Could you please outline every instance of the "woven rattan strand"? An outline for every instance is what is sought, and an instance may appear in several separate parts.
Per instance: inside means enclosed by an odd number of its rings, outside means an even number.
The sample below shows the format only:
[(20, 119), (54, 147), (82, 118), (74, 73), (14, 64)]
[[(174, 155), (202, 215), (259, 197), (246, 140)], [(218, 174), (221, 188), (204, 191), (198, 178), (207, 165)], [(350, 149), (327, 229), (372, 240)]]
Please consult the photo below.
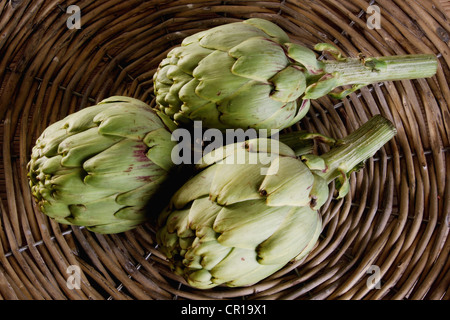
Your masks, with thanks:
[[(449, 251), (450, 165), (450, 97), (449, 2), (436, 0), (342, 0), (269, 0), (265, 1), (135, 0), (58, 1), (54, 0), (0, 0), (0, 227), (0, 300), (79, 299), (363, 299), (449, 300), (450, 275)], [(155, 242), (155, 231), (150, 223), (118, 235), (98, 235), (81, 228), (57, 224), (39, 212), (31, 198), (26, 173), (31, 147), (46, 126), (70, 113), (90, 105), (112, 95), (125, 95), (135, 97), (154, 105), (152, 77), (159, 62), (169, 50), (187, 36), (210, 27), (252, 17), (260, 17), (273, 21), (287, 31), (294, 41), (310, 47), (319, 42), (335, 43), (347, 56), (428, 53), (437, 55), (439, 63), (437, 74), (429, 79), (380, 83), (363, 88), (340, 101), (325, 97), (314, 102), (308, 116), (291, 129), (302, 128), (339, 138), (356, 128), (375, 114), (381, 114), (392, 121), (398, 129), (398, 135), (367, 162), (365, 170), (351, 175), (351, 193), (340, 201), (330, 198), (322, 210), (324, 228), (319, 243), (305, 260), (289, 265), (271, 277), (251, 287), (241, 288), (220, 287), (202, 291), (193, 289), (171, 271)], [(77, 265), (81, 271), (81, 289), (69, 289), (67, 267)], [(68, 28), (68, 6), (75, 4), (80, 8), (80, 29)], [(369, 5), (380, 8), (380, 28), (369, 28), (368, 23), (372, 16)], [(376, 274), (380, 280), (377, 286), (369, 285)]]

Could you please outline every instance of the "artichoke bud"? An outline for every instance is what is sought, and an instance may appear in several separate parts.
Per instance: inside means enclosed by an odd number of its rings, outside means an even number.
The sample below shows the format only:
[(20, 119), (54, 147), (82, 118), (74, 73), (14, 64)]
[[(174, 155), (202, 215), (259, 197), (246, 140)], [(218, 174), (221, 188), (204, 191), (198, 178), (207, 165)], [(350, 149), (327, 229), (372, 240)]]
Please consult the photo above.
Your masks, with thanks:
[[(308, 154), (300, 156), (287, 145), (278, 140), (279, 148), (267, 148), (270, 139), (259, 138), (236, 144), (223, 146), (221, 150), (214, 150), (205, 155), (197, 167), (199, 171), (174, 194), (165, 210), (161, 214), (158, 221), (157, 242), (173, 266), (173, 270), (184, 277), (192, 287), (207, 289), (218, 285), (239, 286), (251, 285), (269, 276), (293, 260), (304, 258), (315, 247), (322, 229), (322, 222), (319, 210), (331, 195), (327, 184), (335, 180), (344, 182), (339, 196), (343, 196), (350, 186), (347, 175), (373, 154), (395, 135), (396, 131), (389, 121), (380, 116), (376, 116), (322, 155)], [(270, 163), (256, 162), (234, 163), (226, 159), (237, 159), (236, 153), (263, 155), (260, 159), (271, 159)], [(308, 141), (314, 136), (299, 132), (293, 134), (296, 139), (303, 136)], [(260, 174), (262, 167), (268, 167), (264, 174)], [(244, 156), (245, 161), (249, 161), (250, 156)], [(292, 142), (289, 137), (282, 140)]]
[[(166, 58), (162, 60), (153, 77), (157, 107), (173, 119), (179, 124), (189, 125), (196, 120), (202, 120), (205, 128), (216, 128), (224, 130), (228, 128), (283, 129), (295, 124), (308, 113), (310, 99), (317, 99), (328, 94), (335, 98), (340, 99), (366, 85), (382, 81), (432, 77), (437, 71), (437, 58), (429, 54), (386, 57), (358, 58), (345, 57), (334, 45), (326, 43), (317, 44), (312, 50), (290, 40), (288, 35), (276, 24), (260, 18), (252, 18), (247, 20), (221, 25), (192, 35), (184, 39), (180, 45), (169, 52)], [(316, 51), (322, 52), (322, 57), (331, 55), (331, 59), (322, 60), (317, 57)], [(339, 91), (338, 87), (352, 86)]]
[(47, 127), (37, 140), (27, 167), (31, 190), (40, 210), (59, 223), (83, 226), (94, 232), (103, 233), (115, 233), (127, 231), (146, 221), (152, 209), (158, 212), (165, 205), (161, 192), (176, 166), (171, 161), (171, 151), (175, 144), (171, 139), (171, 129), (175, 128), (174, 123), (169, 130), (167, 115), (163, 120), (145, 103), (136, 99), (119, 96), (115, 96), (104, 100), (96, 105), (82, 109)]

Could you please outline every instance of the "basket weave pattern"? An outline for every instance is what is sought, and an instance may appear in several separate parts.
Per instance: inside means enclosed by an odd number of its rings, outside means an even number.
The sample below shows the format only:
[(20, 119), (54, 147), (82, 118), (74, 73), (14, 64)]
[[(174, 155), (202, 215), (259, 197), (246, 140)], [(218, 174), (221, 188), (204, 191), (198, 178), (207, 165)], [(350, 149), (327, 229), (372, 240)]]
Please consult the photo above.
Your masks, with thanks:
[[(322, 0), (213, 1), (193, 0), (128, 0), (65, 1), (47, 0), (0, 0), (0, 245), (0, 299), (226, 299), (449, 299), (450, 273), (449, 253), (450, 171), (450, 92), (449, 1), (361, 0), (350, 1)], [(31, 147), (45, 127), (67, 115), (112, 95), (124, 95), (138, 98), (154, 106), (152, 77), (161, 59), (186, 36), (210, 27), (253, 17), (265, 18), (276, 23), (288, 33), (293, 41), (310, 47), (319, 42), (334, 43), (348, 57), (424, 53), (436, 54), (440, 63), (436, 76), (429, 79), (380, 83), (366, 87), (339, 101), (326, 97), (313, 102), (308, 115), (294, 127), (341, 138), (376, 114), (381, 114), (392, 121), (398, 130), (398, 135), (368, 161), (364, 170), (351, 174), (351, 192), (342, 200), (329, 199), (321, 211), (324, 227), (319, 243), (306, 259), (290, 264), (269, 278), (253, 286), (244, 288), (218, 288), (202, 291), (191, 288), (179, 277), (173, 274), (155, 242), (155, 230), (150, 223), (128, 232), (115, 235), (98, 235), (81, 228), (57, 224), (38, 211), (31, 197), (26, 173)], [(81, 289), (68, 287), (68, 266), (78, 266), (81, 271)], [(69, 5), (79, 6), (81, 30), (68, 28)], [(369, 28), (368, 21), (375, 16), (367, 10), (373, 4), (380, 9), (380, 28)], [(376, 275), (380, 281), (375, 287), (371, 281)]]

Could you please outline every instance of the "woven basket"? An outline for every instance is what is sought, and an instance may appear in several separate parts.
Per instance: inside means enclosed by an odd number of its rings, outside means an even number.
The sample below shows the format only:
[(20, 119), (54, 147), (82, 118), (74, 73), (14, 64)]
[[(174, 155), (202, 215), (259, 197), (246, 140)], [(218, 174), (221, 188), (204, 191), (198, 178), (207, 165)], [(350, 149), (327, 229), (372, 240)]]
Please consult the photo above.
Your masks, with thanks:
[[(446, 300), (450, 299), (449, 226), (450, 196), (450, 97), (449, 2), (436, 0), (340, 0), (270, 0), (262, 1), (148, 0), (98, 0), (94, 1), (26, 0), (0, 0), (0, 241), (0, 299), (54, 299), (292, 299), (421, 299)], [(26, 174), (26, 167), (32, 146), (45, 127), (68, 114), (93, 104), (111, 95), (124, 95), (138, 98), (154, 106), (152, 77), (161, 59), (186, 36), (207, 28), (252, 17), (266, 18), (281, 26), (296, 42), (310, 47), (319, 42), (335, 43), (347, 56), (428, 53), (436, 54), (440, 63), (436, 76), (428, 79), (379, 83), (362, 89), (339, 101), (326, 97), (313, 102), (309, 115), (295, 126), (339, 138), (347, 134), (378, 113), (393, 121), (398, 131), (398, 135), (368, 161), (364, 170), (351, 175), (351, 193), (341, 200), (331, 199), (322, 209), (324, 229), (317, 246), (305, 260), (289, 265), (269, 278), (251, 287), (239, 288), (218, 287), (210, 290), (195, 290), (171, 272), (167, 262), (155, 243), (155, 231), (150, 223), (118, 235), (99, 235), (82, 228), (57, 224), (38, 211), (31, 197)], [(70, 281), (76, 270), (81, 270), (81, 287), (76, 289)], [(76, 28), (75, 11), (66, 11), (71, 4), (80, 7), (80, 29)]]

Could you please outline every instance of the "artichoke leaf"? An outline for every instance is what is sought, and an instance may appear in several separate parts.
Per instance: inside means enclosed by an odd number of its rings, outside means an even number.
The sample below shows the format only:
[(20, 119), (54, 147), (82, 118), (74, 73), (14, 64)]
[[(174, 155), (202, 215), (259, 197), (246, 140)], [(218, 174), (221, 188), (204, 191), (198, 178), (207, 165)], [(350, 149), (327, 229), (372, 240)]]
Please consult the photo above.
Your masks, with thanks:
[[(217, 215), (222, 208), (222, 207), (213, 202), (206, 196), (194, 200), (190, 208), (189, 213), (189, 219), (188, 224), (191, 229), (195, 230), (199, 230), (205, 226), (212, 226), (215, 219)], [(199, 232), (196, 237), (202, 237)]]
[[(122, 205), (127, 206), (145, 206), (149, 205), (149, 211), (156, 207), (155, 203), (160, 199), (151, 197), (151, 196), (155, 194), (160, 190), (161, 190), (161, 186), (166, 180), (164, 176), (160, 176), (157, 180), (145, 184), (135, 189), (118, 194), (116, 198), (116, 202)], [(148, 200), (151, 199), (151, 202)]]
[(271, 236), (278, 228), (291, 208), (287, 207), (267, 207), (263, 200), (253, 200), (248, 202), (237, 203), (223, 208), (218, 214), (213, 227), (215, 231), (219, 233), (218, 242), (225, 246), (251, 249), (255, 249), (259, 244)]
[(174, 208), (179, 209), (183, 208), (192, 201), (196, 199), (204, 196), (208, 196), (215, 172), (218, 167), (212, 166), (205, 169), (190, 179), (175, 193), (171, 199), (171, 204)]
[(240, 144), (238, 143), (232, 143), (234, 144), (229, 144), (223, 145), (212, 150), (204, 155), (196, 165), (197, 168), (200, 169), (207, 167), (213, 164), (221, 161), (227, 157), (234, 154), (240, 148), (242, 149), (244, 143)]
[(147, 220), (148, 212), (144, 207), (131, 206), (127, 206), (118, 210), (114, 215), (117, 219), (127, 220), (134, 221), (137, 223), (146, 221)]
[(115, 199), (115, 195), (103, 198), (90, 202), (80, 202), (77, 204), (72, 204), (68, 206), (71, 213), (70, 217), (66, 217), (66, 220), (75, 225), (93, 226), (99, 224), (106, 224), (117, 221), (117, 219), (114, 214), (123, 207), (123, 206), (116, 203)]
[(313, 74), (321, 73), (322, 67), (321, 62), (317, 60), (316, 54), (310, 49), (304, 46), (293, 43), (286, 43), (287, 51), (287, 55), (294, 60), (304, 66), (307, 70)]
[(345, 197), (348, 193), (350, 189), (350, 184), (348, 176), (348, 170), (344, 168), (338, 168), (339, 173), (340, 173), (337, 179), (336, 180), (336, 188), (338, 192), (337, 200)]
[(270, 38), (267, 34), (261, 30), (249, 24), (238, 23), (231, 23), (212, 28), (203, 33), (199, 38), (199, 42), (201, 46), (210, 49), (215, 50), (219, 50), (225, 52), (229, 50), (247, 39), (255, 37), (265, 37)]
[(289, 37), (286, 33), (285, 31), (275, 24), (269, 21), (264, 19), (254, 18), (249, 18), (251, 19), (244, 20), (243, 23), (252, 25), (253, 26), (261, 30), (268, 35), (275, 41), (279, 43), (284, 43), (289, 42)]
[[(215, 128), (220, 129), (224, 129), (227, 127), (222, 123), (220, 122), (220, 118), (221, 114), (217, 108), (217, 105), (213, 102), (212, 102), (199, 106), (199, 108), (189, 108), (189, 118), (193, 121), (202, 121), (203, 124), (206, 120), (209, 123), (213, 124)], [(183, 110), (183, 105), (181, 114), (186, 114)]]
[(114, 135), (136, 140), (142, 140), (146, 134), (150, 131), (158, 129), (164, 126), (162, 122), (149, 107), (139, 106), (123, 103), (113, 103), (95, 116), (94, 121), (99, 124), (99, 133), (107, 135)]
[(197, 95), (195, 91), (200, 82), (198, 79), (193, 78), (188, 82), (180, 89), (178, 94), (180, 100), (184, 103), (181, 107), (181, 111), (190, 112), (186, 114), (188, 115), (198, 109), (207, 104), (211, 102), (210, 101), (201, 97)]
[[(192, 42), (183, 46), (175, 48), (172, 53), (179, 58), (177, 66), (184, 72), (192, 76), (194, 70), (200, 61), (210, 54), (212, 50), (203, 47), (197, 42)], [(179, 48), (179, 50), (175, 50)]]
[(271, 95), (272, 99), (274, 99), (283, 102), (287, 102), (294, 101), (300, 97), (304, 92), (306, 88), (306, 78), (302, 69), (292, 65), (287, 67), (279, 72), (269, 80), (274, 86), (274, 91)]
[(192, 231), (189, 227), (189, 209), (184, 209), (180, 210), (174, 210), (167, 218), (167, 231), (171, 233), (176, 233), (178, 237), (184, 237), (193, 235)]
[(323, 158), (319, 156), (312, 154), (308, 154), (306, 155), (302, 155), (301, 160), (312, 170), (316, 170), (325, 171), (327, 168), (326, 164)]
[(211, 275), (209, 271), (205, 269), (198, 269), (200, 270), (196, 270), (188, 275), (187, 280), (190, 285), (196, 288), (204, 289), (208, 289), (213, 287), (217, 285), (211, 282)]
[(260, 192), (267, 195), (266, 203), (270, 206), (302, 206), (306, 205), (310, 202), (309, 193), (314, 181), (314, 177), (306, 165), (294, 158), (286, 157), (279, 157), (273, 160), (265, 178), (260, 187)]
[(161, 63), (158, 68), (158, 73), (157, 71), (154, 75), (155, 85), (155, 89), (160, 90), (158, 89), (164, 88), (168, 88), (173, 84), (173, 80), (168, 77), (167, 74), (171, 67), (171, 65), (167, 63), (162, 63), (167, 59), (164, 59)]
[(93, 226), (87, 227), (88, 230), (94, 232), (94, 233), (107, 234), (112, 234), (117, 233), (124, 232), (124, 230), (129, 230), (134, 228), (141, 224), (141, 221), (137, 220), (115, 220), (117, 221), (106, 224), (100, 224)]
[(317, 99), (328, 94), (331, 91), (339, 85), (339, 80), (337, 77), (338, 75), (327, 74), (325, 75), (319, 79), (319, 81), (312, 84), (307, 87), (303, 99)]
[(156, 101), (158, 105), (158, 108), (170, 117), (172, 117), (175, 111), (173, 111), (171, 107), (167, 101), (166, 100), (167, 94), (169, 93), (170, 87), (171, 86), (165, 85), (164, 86), (160, 85), (162, 86), (155, 86), (155, 91), (156, 89), (157, 93)]
[(281, 102), (279, 103), (285, 104), (277, 110), (273, 112), (273, 114), (254, 125), (254, 129), (262, 129), (270, 127), (271, 128), (279, 128), (281, 124), (290, 123), (295, 125), (295, 119), (297, 112), (297, 101), (292, 101), (287, 103)]
[(163, 247), (162, 248), (165, 254), (169, 259), (173, 257), (173, 252), (177, 250), (179, 241), (179, 238), (176, 233), (172, 233), (167, 230), (167, 225), (162, 225), (158, 230), (156, 237), (158, 243), (163, 245)]
[[(193, 268), (202, 268), (210, 270), (214, 267), (228, 255), (232, 248), (223, 246), (215, 240), (204, 242), (199, 243), (188, 250), (185, 256), (185, 261), (182, 262), (188, 267)], [(197, 266), (195, 266), (195, 261), (197, 258)]]
[(274, 264), (272, 265), (260, 265), (256, 267), (244, 275), (235, 279), (231, 281), (227, 282), (227, 285), (231, 287), (236, 287), (247, 286), (252, 285), (266, 278), (282, 268), (285, 264)]
[[(217, 202), (220, 205), (227, 205), (242, 201), (261, 198), (259, 191), (259, 187), (265, 176), (261, 174), (261, 169), (265, 166), (257, 163), (256, 164), (250, 163), (246, 164), (218, 163), (215, 165), (217, 169), (212, 182), (210, 192), (210, 199)], [(233, 158), (234, 154), (223, 160), (224, 161)]]
[[(148, 109), (149, 107), (146, 103), (138, 99), (132, 98), (133, 97), (121, 96), (111, 96), (109, 97), (104, 99), (97, 104), (97, 105), (110, 104), (116, 104), (125, 105), (127, 109), (128, 108), (136, 108), (134, 107)], [(106, 107), (110, 109), (110, 106)], [(104, 105), (103, 108), (105, 108)]]
[(257, 152), (261, 154), (267, 154), (267, 158), (263, 159), (270, 159), (273, 160), (275, 157), (275, 155), (279, 155), (296, 158), (295, 152), (289, 146), (277, 139), (273, 138), (257, 138), (255, 139), (251, 139), (245, 142), (245, 148), (250, 152)]
[(62, 165), (68, 167), (78, 167), (82, 166), (84, 161), (115, 144), (123, 138), (120, 137), (100, 135), (97, 128), (92, 128), (71, 136), (63, 140), (60, 144), (58, 149), (58, 153), (63, 155), (61, 162)]
[(215, 241), (217, 240), (218, 235), (213, 229), (211, 225), (206, 225), (202, 226), (197, 226), (196, 231), (195, 229), (196, 238), (194, 242), (200, 242)]
[(54, 126), (50, 126), (42, 133), (41, 137), (37, 140), (36, 144), (36, 148), (34, 148), (33, 153), (33, 157), (41, 157), (43, 156), (50, 157), (54, 156), (58, 154), (58, 149), (61, 142), (69, 137), (75, 133), (68, 134), (66, 129), (62, 128), (57, 130), (50, 130)]
[(143, 140), (145, 144), (149, 149), (146, 155), (148, 159), (155, 164), (160, 167), (167, 171), (169, 171), (175, 166), (171, 158), (171, 154), (173, 149), (177, 143), (176, 141), (172, 141), (172, 137), (171, 133), (164, 128), (159, 129), (155, 130), (148, 133)]
[(267, 83), (269, 79), (273, 77), (287, 66), (289, 62), (281, 46), (277, 43), (265, 37), (253, 37), (243, 42), (229, 50), (228, 54), (236, 59), (237, 59), (231, 69), (232, 73), (243, 77)]
[[(155, 173), (156, 169), (148, 168), (144, 168), (139, 170), (133, 170), (129, 172), (125, 172), (120, 174), (114, 173), (90, 173), (83, 179), (86, 185), (101, 189), (106, 189), (113, 190), (116, 192), (123, 192), (127, 191), (131, 189), (135, 189), (145, 184), (150, 183), (156, 181), (160, 178), (161, 174)], [(160, 171), (165, 172), (161, 168)]]
[[(271, 117), (273, 113), (283, 108), (285, 103), (269, 98), (272, 91), (272, 85), (258, 82), (254, 80), (251, 80), (241, 87), (231, 96), (219, 102), (217, 107), (222, 114), (220, 118), (221, 122), (228, 124), (235, 128), (245, 128), (250, 127), (258, 129), (257, 124)], [(248, 125), (249, 119), (252, 121), (252, 125)], [(245, 108), (241, 107), (245, 105)]]
[(300, 260), (310, 253), (316, 245), (322, 231), (322, 219), (319, 219), (314, 233), (310, 241), (306, 247), (292, 260), (296, 261)]
[(195, 90), (195, 93), (204, 99), (215, 102), (219, 102), (232, 94), (250, 80), (248, 79), (237, 76), (231, 72), (235, 59), (227, 54), (229, 53), (219, 51), (215, 51), (202, 60), (194, 70), (193, 75), (199, 82), (199, 83)]
[(90, 202), (90, 201), (110, 195), (114, 193), (114, 190), (106, 187), (101, 189), (89, 186), (82, 182), (86, 174), (83, 169), (75, 168), (71, 170), (67, 170), (64, 174), (60, 174), (53, 176), (50, 180), (46, 181), (46, 189), (51, 189), (50, 196), (47, 200), (52, 201), (56, 201), (67, 204)]
[(59, 172), (64, 172), (71, 169), (69, 169), (63, 166), (61, 162), (62, 162), (63, 156), (61, 155), (57, 155), (50, 158), (43, 157), (38, 159), (35, 164), (36, 166), (31, 168), (32, 170), (37, 169), (44, 173), (45, 174), (59, 174)]
[(311, 190), (310, 195), (311, 200), (310, 203), (310, 207), (313, 209), (317, 209), (321, 207), (328, 200), (329, 196), (329, 189), (327, 181), (323, 178), (313, 173), (314, 177), (314, 183)]
[(186, 46), (192, 43), (197, 42), (210, 30), (203, 30), (205, 31), (200, 31), (184, 38), (182, 41), (181, 46)]
[(72, 214), (71, 213), (67, 204), (60, 202), (53, 202), (47, 201), (43, 200), (45, 201), (40, 201), (39, 204), (40, 210), (50, 217), (54, 219), (60, 223), (66, 224), (70, 224), (69, 220), (64, 219)]
[(229, 282), (244, 276), (259, 266), (257, 259), (256, 253), (254, 249), (233, 248), (227, 256), (223, 260), (210, 270), (212, 278), (212, 282), (218, 284)]
[(270, 237), (259, 245), (256, 250), (258, 257), (258, 262), (265, 265), (276, 264), (284, 264), (288, 262), (308, 246), (314, 234), (316, 234), (317, 224), (320, 223), (320, 218), (317, 212), (313, 210), (308, 206), (302, 207), (293, 207), (290, 213), (282, 223), (277, 231), (273, 233)]
[[(182, 260), (182, 264), (183, 266), (189, 268), (184, 271), (185, 272), (189, 273), (194, 269), (198, 269), (196, 270), (202, 269), (201, 261), (202, 257), (199, 255), (194, 253), (192, 249), (193, 248), (187, 248), (187, 249)], [(197, 244), (194, 239), (192, 246), (196, 247), (200, 244)]]
[(304, 117), (305, 117), (308, 112), (310, 108), (310, 100), (308, 99), (302, 99), (304, 100), (297, 101), (297, 113), (294, 118), (290, 123), (289, 121), (289, 126), (293, 125), (298, 122)]
[(106, 107), (100, 104), (82, 109), (75, 113), (69, 115), (64, 119), (63, 124), (61, 128), (66, 130), (66, 134), (69, 133), (75, 133), (83, 131), (90, 128), (96, 127), (98, 125), (94, 121), (95, 116), (103, 109)]
[(146, 144), (141, 141), (137, 141), (124, 139), (94, 156), (88, 160), (84, 162), (83, 166), (84, 170), (90, 174), (117, 174), (122, 173), (135, 176), (140, 175), (144, 176), (146, 174), (153, 175), (155, 176), (165, 171), (154, 164), (150, 162), (146, 154), (148, 148)]
[(179, 92), (186, 84), (192, 80), (192, 76), (187, 74), (181, 70), (178, 66), (172, 66), (167, 70), (167, 75), (173, 82), (170, 88), (165, 97), (166, 102), (170, 104), (169, 105), (178, 109), (180, 108), (182, 103), (179, 98)]
[(46, 142), (52, 141), (52, 140), (62, 136), (67, 137), (67, 128), (65, 128), (66, 124), (67, 117), (71, 116), (70, 115), (65, 118), (57, 121), (53, 123), (46, 127), (39, 137), (37, 139), (36, 144), (42, 144)]

